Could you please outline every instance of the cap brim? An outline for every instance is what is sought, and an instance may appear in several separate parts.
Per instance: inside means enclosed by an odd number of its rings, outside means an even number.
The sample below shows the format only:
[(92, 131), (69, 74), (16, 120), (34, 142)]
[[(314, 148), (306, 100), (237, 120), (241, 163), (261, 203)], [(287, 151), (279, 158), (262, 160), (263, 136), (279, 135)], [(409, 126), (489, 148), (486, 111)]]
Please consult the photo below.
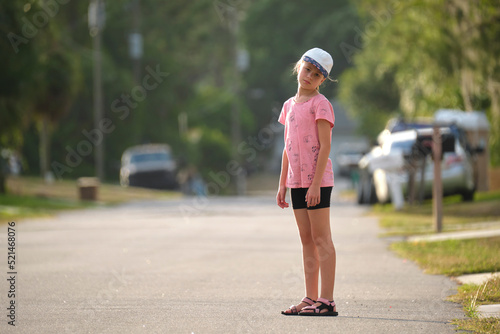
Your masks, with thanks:
[(328, 73), (324, 67), (315, 60), (312, 58), (308, 56), (304, 56), (303, 59), (303, 60), (308, 62), (315, 66), (324, 76), (326, 78), (328, 77)]

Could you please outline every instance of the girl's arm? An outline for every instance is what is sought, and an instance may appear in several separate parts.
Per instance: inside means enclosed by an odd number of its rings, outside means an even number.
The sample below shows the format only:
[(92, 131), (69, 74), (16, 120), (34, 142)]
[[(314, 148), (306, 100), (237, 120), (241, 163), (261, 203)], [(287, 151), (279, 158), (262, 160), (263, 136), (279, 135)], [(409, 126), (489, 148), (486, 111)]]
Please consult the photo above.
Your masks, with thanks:
[(290, 205), (285, 201), (287, 187), (286, 189), (286, 183), (288, 172), (288, 162), (289, 164), (288, 157), (286, 151), (286, 147), (283, 151), (282, 158), (281, 175), (280, 173), (279, 187), (277, 195), (277, 202), (278, 206), (282, 208), (286, 208)]
[(314, 206), (320, 203), (320, 187), (326, 167), (328, 160), (331, 147), (330, 136), (331, 126), (328, 120), (320, 119), (317, 121), (318, 135), (320, 146), (315, 173), (312, 183), (306, 195), (306, 201), (309, 206)]

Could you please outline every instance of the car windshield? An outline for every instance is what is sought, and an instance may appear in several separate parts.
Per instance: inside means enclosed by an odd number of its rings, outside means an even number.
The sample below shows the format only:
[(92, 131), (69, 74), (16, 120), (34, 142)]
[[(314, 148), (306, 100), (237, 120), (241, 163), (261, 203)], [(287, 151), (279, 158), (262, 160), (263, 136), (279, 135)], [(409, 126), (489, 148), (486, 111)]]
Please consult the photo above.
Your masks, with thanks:
[(362, 155), (362, 153), (358, 151), (343, 151), (345, 152), (340, 152), (340, 154), (345, 155), (355, 156), (356, 155)]
[(424, 129), (432, 127), (432, 125), (431, 124), (419, 123), (406, 123), (402, 122), (394, 125), (389, 129), (392, 133), (404, 131), (413, 129), (417, 130), (418, 129)]
[(135, 163), (150, 162), (154, 161), (158, 162), (165, 161), (169, 161), (171, 158), (169, 153), (165, 152), (158, 152), (154, 153), (150, 153), (136, 154), (131, 157), (131, 163)]

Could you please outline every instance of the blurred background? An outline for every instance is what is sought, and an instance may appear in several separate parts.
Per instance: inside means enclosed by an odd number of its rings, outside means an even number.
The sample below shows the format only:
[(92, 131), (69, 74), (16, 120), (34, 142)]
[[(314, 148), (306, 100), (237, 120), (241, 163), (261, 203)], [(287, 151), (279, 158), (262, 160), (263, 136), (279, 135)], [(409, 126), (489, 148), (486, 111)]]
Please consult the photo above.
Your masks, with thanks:
[(320, 90), (334, 104), (337, 120), (334, 130), (332, 156), (337, 172), (350, 176), (350, 171), (342, 170), (336, 158), (341, 152), (354, 154), (355, 164), (376, 141), (390, 119), (414, 120), (423, 117), (432, 117), (440, 109), (482, 112), (490, 125), (486, 145), (489, 156), (488, 168), (500, 166), (500, 8), (497, 1), (425, 0), (390, 1), (374, 0), (343, 0), (314, 3), (303, 0), (214, 0), (178, 1), (139, 0), (91, 1), (48, 0), (0, 0), (0, 151), (0, 192), (4, 192), (8, 175), (40, 176), (48, 182), (94, 176), (104, 182), (129, 185), (139, 181), (130, 177), (139, 170), (164, 169), (170, 179), (164, 187), (181, 189), (187, 193), (244, 193), (251, 175), (278, 173), (282, 146), (282, 129), (276, 123), (283, 102), (296, 93), (296, 81), (292, 73), (292, 66), (308, 48), (320, 47), (330, 52), (335, 62), (331, 75), (338, 82), (328, 82)]

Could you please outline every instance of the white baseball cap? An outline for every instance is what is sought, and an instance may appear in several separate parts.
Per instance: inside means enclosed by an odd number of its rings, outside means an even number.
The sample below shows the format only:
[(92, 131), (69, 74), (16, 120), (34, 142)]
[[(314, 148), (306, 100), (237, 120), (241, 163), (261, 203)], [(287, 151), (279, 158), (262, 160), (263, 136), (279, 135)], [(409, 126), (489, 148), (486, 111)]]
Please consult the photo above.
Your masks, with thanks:
[(332, 68), (334, 63), (331, 55), (327, 52), (319, 48), (314, 48), (309, 50), (302, 56), (302, 60), (308, 62), (312, 64), (319, 69), (326, 79), (329, 74)]

